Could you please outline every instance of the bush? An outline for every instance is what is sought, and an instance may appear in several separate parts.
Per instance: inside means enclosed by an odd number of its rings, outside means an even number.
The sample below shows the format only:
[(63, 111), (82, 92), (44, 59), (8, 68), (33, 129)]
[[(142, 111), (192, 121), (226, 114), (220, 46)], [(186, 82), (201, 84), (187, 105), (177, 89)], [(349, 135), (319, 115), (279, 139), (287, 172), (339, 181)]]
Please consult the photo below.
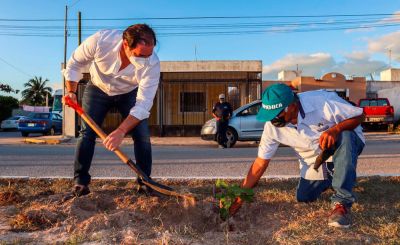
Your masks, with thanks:
[(17, 108), (19, 107), (19, 103), (17, 99), (11, 96), (0, 96), (0, 121), (1, 121), (11, 116), (12, 114), (12, 110)]

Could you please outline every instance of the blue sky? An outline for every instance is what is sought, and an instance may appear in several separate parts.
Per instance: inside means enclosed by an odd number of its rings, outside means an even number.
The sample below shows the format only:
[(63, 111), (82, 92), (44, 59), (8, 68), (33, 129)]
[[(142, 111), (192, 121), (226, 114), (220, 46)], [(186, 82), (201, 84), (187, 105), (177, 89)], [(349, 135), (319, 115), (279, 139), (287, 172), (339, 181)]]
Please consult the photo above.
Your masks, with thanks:
[[(365, 76), (389, 66), (388, 49), (392, 54), (392, 66), (398, 66), (397, 60), (400, 55), (400, 38), (399, 26), (400, 16), (390, 16), (400, 10), (400, 1), (372, 0), (356, 1), (352, 0), (330, 1), (235, 1), (179, 1), (175, 0), (119, 1), (73, 0), (66, 1), (48, 0), (1, 0), (0, 5), (0, 82), (8, 84), (17, 89), (23, 89), (23, 84), (34, 76), (41, 76), (50, 80), (50, 85), (56, 88), (60, 86), (62, 79), (60, 71), (64, 48), (63, 27), (65, 5), (73, 6), (69, 8), (68, 23), (71, 35), (68, 39), (67, 58), (77, 46), (76, 21), (78, 11), (82, 12), (83, 39), (98, 29), (110, 27), (121, 29), (135, 23), (145, 22), (154, 27), (159, 39), (157, 50), (160, 60), (240, 60), (263, 60), (263, 79), (275, 79), (277, 72), (283, 69), (295, 69), (297, 63), (304, 75), (319, 76), (328, 71), (338, 71), (348, 75), (358, 75)], [(221, 17), (243, 17), (234, 19), (180, 19), (176, 20), (156, 19), (136, 19), (126, 20), (127, 18), (194, 17), (206, 16)], [(207, 32), (200, 35), (173, 35), (174, 32), (184, 33)], [(336, 27), (361, 26), (365, 29), (339, 29)], [(236, 32), (230, 35), (218, 35), (209, 32)], [(304, 16), (296, 17), (264, 18), (267, 16)], [(335, 30), (314, 31), (319, 28), (330, 28)], [(383, 15), (353, 16), (366, 14), (389, 14)], [(124, 20), (99, 20), (119, 18)], [(250, 34), (246, 31), (258, 31)], [(320, 17), (303, 17), (316, 15)], [(242, 18), (255, 16), (259, 18)], [(31, 21), (14, 21), (27, 19)], [(243, 25), (252, 26), (239, 28)], [(39, 19), (48, 21), (33, 21)], [(352, 23), (347, 25), (342, 22)], [(370, 27), (376, 25), (380, 27)]]

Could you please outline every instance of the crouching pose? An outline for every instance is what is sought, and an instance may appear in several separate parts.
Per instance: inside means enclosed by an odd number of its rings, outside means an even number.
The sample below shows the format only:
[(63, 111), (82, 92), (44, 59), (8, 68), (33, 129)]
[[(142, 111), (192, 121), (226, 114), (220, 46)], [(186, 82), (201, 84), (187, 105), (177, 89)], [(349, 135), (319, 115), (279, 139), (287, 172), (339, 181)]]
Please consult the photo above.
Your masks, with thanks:
[[(360, 124), (364, 117), (362, 109), (353, 106), (341, 98), (334, 92), (328, 92), (323, 90), (311, 91), (296, 94), (287, 86), (283, 84), (270, 85), (263, 93), (262, 100), (262, 106), (257, 116), (257, 120), (266, 121), (258, 151), (258, 155), (242, 184), (243, 188), (251, 188), (255, 186), (265, 171), (271, 159), (277, 150), (280, 143), (294, 148), (300, 163), (300, 178), (297, 189), (296, 197), (299, 202), (311, 202), (316, 200), (326, 188), (332, 187), (335, 192), (331, 197), (332, 207), (328, 222), (329, 226), (348, 228), (351, 224), (350, 210), (355, 201), (355, 197), (352, 191), (356, 181), (356, 172), (357, 160), (363, 149), (365, 141)], [(317, 158), (323, 150), (331, 150), (333, 164), (324, 163), (314, 170)], [(242, 200), (238, 198), (230, 209), (230, 214), (235, 214), (242, 205)]]

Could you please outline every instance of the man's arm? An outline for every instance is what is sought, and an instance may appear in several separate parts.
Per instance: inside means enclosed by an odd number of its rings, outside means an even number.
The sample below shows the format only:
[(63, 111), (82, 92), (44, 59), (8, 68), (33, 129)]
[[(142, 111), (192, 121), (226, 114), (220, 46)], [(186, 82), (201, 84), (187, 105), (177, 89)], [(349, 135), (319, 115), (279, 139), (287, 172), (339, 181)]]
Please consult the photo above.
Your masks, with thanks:
[(112, 151), (116, 150), (118, 148), (126, 134), (134, 128), (140, 123), (140, 120), (131, 115), (127, 115), (129, 116), (122, 122), (118, 128), (108, 135), (106, 139), (103, 142), (106, 148)]
[(100, 33), (97, 32), (85, 40), (72, 54), (67, 64), (66, 65), (66, 69), (62, 71), (66, 81), (66, 96), (73, 100), (73, 102), (77, 103), (76, 93), (78, 82), (81, 77), (81, 69), (91, 62), (94, 58), (97, 46), (97, 43), (100, 37)]
[(121, 123), (119, 127), (107, 136), (103, 143), (107, 149), (113, 151), (119, 147), (122, 141), (126, 134), (137, 126), (142, 120), (147, 119), (150, 115), (150, 110), (153, 104), (153, 101), (158, 88), (159, 81), (160, 75), (160, 66), (158, 62), (157, 64), (147, 70), (139, 84), (138, 90), (136, 98), (136, 103), (134, 107), (130, 110), (130, 113), (126, 119)]
[[(268, 166), (270, 161), (270, 159), (263, 159), (259, 157), (258, 156), (251, 166), (246, 177), (242, 183), (241, 186), (243, 188), (253, 188), (258, 182), (264, 173)], [(232, 205), (229, 211), (231, 215), (235, 214), (239, 209), (242, 206), (243, 200), (237, 197), (235, 201)]]
[(330, 128), (321, 135), (319, 141), (320, 146), (322, 150), (323, 150), (327, 149), (335, 145), (338, 135), (342, 132), (348, 130), (353, 130), (361, 124), (364, 120), (364, 114), (359, 115), (361, 116), (354, 117), (343, 121)]

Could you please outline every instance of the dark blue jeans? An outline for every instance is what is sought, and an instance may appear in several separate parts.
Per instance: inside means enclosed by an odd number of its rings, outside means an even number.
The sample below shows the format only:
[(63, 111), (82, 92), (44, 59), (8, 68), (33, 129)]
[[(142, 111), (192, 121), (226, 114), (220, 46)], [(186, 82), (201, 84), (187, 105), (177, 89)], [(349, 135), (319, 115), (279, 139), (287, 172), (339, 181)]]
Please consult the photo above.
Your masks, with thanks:
[(356, 169), (358, 156), (360, 155), (364, 147), (364, 144), (354, 131), (343, 131), (339, 137), (336, 146), (336, 150), (333, 156), (333, 176), (329, 176), (328, 180), (307, 180), (301, 177), (297, 189), (296, 197), (299, 202), (311, 202), (316, 200), (320, 195), (324, 191), (331, 186), (335, 190), (335, 194), (332, 195), (331, 200), (333, 202), (338, 202), (350, 208), (356, 199), (352, 190), (356, 181)]
[[(84, 92), (82, 106), (85, 111), (98, 125), (103, 125), (102, 124), (107, 113), (111, 108), (117, 108), (124, 120), (128, 116), (131, 108), (135, 105), (136, 101), (137, 89), (134, 90), (128, 93), (114, 96), (109, 96), (93, 84), (89, 83)], [(83, 185), (89, 185), (91, 178), (89, 171), (94, 153), (96, 134), (85, 122), (82, 122), (82, 129), (76, 146), (74, 168), (74, 177), (75, 183)], [(152, 153), (150, 139), (150, 134), (147, 119), (141, 121), (130, 133), (134, 142), (134, 146), (135, 158), (138, 165), (149, 177), (151, 173), (152, 161)]]

